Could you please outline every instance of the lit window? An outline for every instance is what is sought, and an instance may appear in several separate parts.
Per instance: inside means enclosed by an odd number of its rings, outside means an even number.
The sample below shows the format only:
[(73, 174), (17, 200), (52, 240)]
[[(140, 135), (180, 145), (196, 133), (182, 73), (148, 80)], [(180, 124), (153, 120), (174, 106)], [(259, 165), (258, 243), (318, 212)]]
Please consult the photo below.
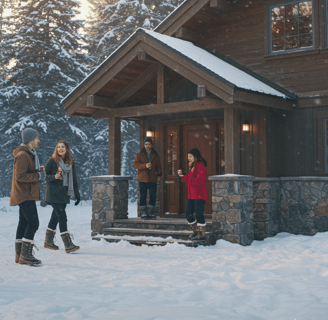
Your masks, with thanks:
[(278, 52), (313, 48), (314, 44), (313, 37), (313, 1), (309, 1), (305, 2), (295, 2), (281, 5), (269, 6), (270, 24), (270, 53), (276, 53)]

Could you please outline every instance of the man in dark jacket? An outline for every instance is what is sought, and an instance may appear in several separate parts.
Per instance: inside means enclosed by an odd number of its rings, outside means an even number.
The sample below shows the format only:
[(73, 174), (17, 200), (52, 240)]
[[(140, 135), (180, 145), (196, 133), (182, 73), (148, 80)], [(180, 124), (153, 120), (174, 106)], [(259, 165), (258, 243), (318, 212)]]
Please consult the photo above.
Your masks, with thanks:
[(32, 252), (34, 244), (34, 236), (39, 226), (39, 220), (36, 205), (36, 201), (40, 200), (39, 182), (40, 176), (40, 163), (35, 149), (38, 148), (39, 140), (39, 134), (36, 130), (29, 128), (22, 131), (22, 144), (13, 152), (14, 156), (13, 173), (10, 201), (10, 206), (19, 206), (19, 221), (16, 234), (15, 251), (15, 262), (17, 263), (33, 265), (41, 264), (41, 261), (35, 258)]
[[(137, 153), (134, 162), (134, 166), (138, 171), (138, 178), (140, 193), (140, 210), (142, 219), (156, 219), (156, 216), (154, 214), (156, 201), (157, 185), (157, 177), (162, 175), (162, 170), (161, 165), (160, 158), (158, 154), (153, 147), (153, 143), (151, 138), (146, 138), (144, 141), (144, 146), (141, 151)], [(146, 201), (147, 195), (147, 190), (149, 190), (150, 199), (149, 200), (149, 204), (148, 207)]]

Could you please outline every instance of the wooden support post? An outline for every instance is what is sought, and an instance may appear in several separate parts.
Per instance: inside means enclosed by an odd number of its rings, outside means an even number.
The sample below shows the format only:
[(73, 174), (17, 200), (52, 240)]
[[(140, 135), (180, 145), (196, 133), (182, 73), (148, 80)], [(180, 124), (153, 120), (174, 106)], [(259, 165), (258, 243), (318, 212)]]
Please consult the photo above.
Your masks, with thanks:
[(110, 109), (114, 107), (114, 105), (113, 98), (106, 97), (102, 96), (93, 95), (89, 95), (87, 98), (87, 102), (86, 106), (89, 107), (103, 109)]
[(225, 12), (232, 12), (233, 10), (233, 5), (225, 0), (210, 0), (210, 6), (211, 8), (219, 10)]
[(204, 85), (198, 85), (197, 90), (197, 98), (201, 99), (205, 99), (206, 97), (206, 86)]
[(138, 53), (138, 60), (144, 61), (152, 63), (157, 63), (159, 62), (147, 54), (144, 50), (140, 50)]
[(108, 174), (111, 175), (120, 175), (121, 165), (121, 123), (120, 118), (117, 118), (113, 116), (109, 118), (109, 126), (108, 131), (109, 135), (108, 148)]
[(185, 27), (180, 27), (178, 30), (177, 35), (176, 33), (176, 38), (192, 42), (196, 42), (198, 40), (198, 36), (196, 32), (192, 30)]
[(268, 121), (267, 120), (268, 114), (267, 110), (261, 110), (260, 113), (259, 135), (260, 141), (260, 176), (263, 177), (267, 177), (268, 167), (268, 158), (267, 137), (267, 125)]
[(169, 101), (169, 84), (167, 72), (167, 68), (162, 64), (158, 64), (157, 69), (157, 104), (168, 103)]
[(230, 107), (224, 109), (224, 143), (225, 165), (225, 174), (240, 174), (239, 153), (239, 146), (240, 142), (239, 131), (239, 127), (240, 123), (237, 109)]
[(144, 145), (145, 133), (145, 120), (143, 119), (141, 119), (139, 123), (140, 129), (140, 148), (141, 150)]

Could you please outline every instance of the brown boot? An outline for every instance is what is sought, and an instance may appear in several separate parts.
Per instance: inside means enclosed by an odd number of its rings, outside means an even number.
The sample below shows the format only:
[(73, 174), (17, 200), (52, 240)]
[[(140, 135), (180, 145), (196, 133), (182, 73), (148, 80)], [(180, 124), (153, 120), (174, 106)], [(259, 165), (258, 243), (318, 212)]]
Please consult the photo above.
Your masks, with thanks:
[(79, 246), (75, 246), (72, 241), (71, 236), (74, 240), (73, 235), (70, 234), (70, 231), (67, 231), (60, 234), (64, 243), (66, 253), (70, 253), (79, 250), (80, 248)]
[(193, 233), (189, 236), (189, 240), (198, 235), (197, 228), (197, 221), (193, 222), (195, 223), (189, 224), (189, 225), (191, 229), (191, 230)]
[(20, 256), (19, 261), (20, 264), (27, 264), (32, 266), (41, 264), (41, 261), (37, 259), (33, 256), (33, 246), (35, 246), (35, 242), (32, 240), (27, 239), (23, 238), (22, 241), (22, 247)]
[(16, 239), (15, 244), (15, 263), (19, 263), (19, 259), (21, 252), (22, 244), (22, 240), (20, 239)]
[(198, 224), (197, 229), (198, 229), (197, 236), (190, 239), (193, 241), (196, 242), (204, 242), (206, 241), (206, 237), (205, 233), (206, 225), (202, 226), (199, 226)]
[(54, 250), (58, 250), (59, 248), (58, 246), (54, 244), (54, 239), (56, 231), (48, 228), (46, 230), (46, 234), (45, 238), (44, 247), (50, 249)]

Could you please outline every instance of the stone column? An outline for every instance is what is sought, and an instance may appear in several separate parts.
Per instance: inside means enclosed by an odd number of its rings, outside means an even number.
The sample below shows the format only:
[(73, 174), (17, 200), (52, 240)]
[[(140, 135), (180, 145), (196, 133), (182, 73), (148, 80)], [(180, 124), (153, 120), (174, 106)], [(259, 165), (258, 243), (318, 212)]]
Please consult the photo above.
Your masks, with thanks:
[(279, 232), (280, 216), (280, 178), (255, 178), (253, 185), (253, 207), (254, 217), (253, 221), (254, 225), (254, 234), (255, 240), (263, 240), (264, 238), (271, 237), (275, 235)]
[(93, 182), (92, 201), (92, 218), (91, 222), (92, 236), (103, 233), (101, 229), (111, 227), (111, 222), (116, 219), (128, 219), (128, 180), (132, 180), (132, 177), (126, 177), (115, 175), (108, 175), (106, 176), (97, 176), (88, 178)]
[(223, 239), (228, 241), (246, 246), (251, 244), (254, 239), (253, 218), (253, 176), (239, 175), (228, 175), (211, 176), (207, 179), (212, 180), (212, 223), (213, 231), (217, 234), (219, 239)]

